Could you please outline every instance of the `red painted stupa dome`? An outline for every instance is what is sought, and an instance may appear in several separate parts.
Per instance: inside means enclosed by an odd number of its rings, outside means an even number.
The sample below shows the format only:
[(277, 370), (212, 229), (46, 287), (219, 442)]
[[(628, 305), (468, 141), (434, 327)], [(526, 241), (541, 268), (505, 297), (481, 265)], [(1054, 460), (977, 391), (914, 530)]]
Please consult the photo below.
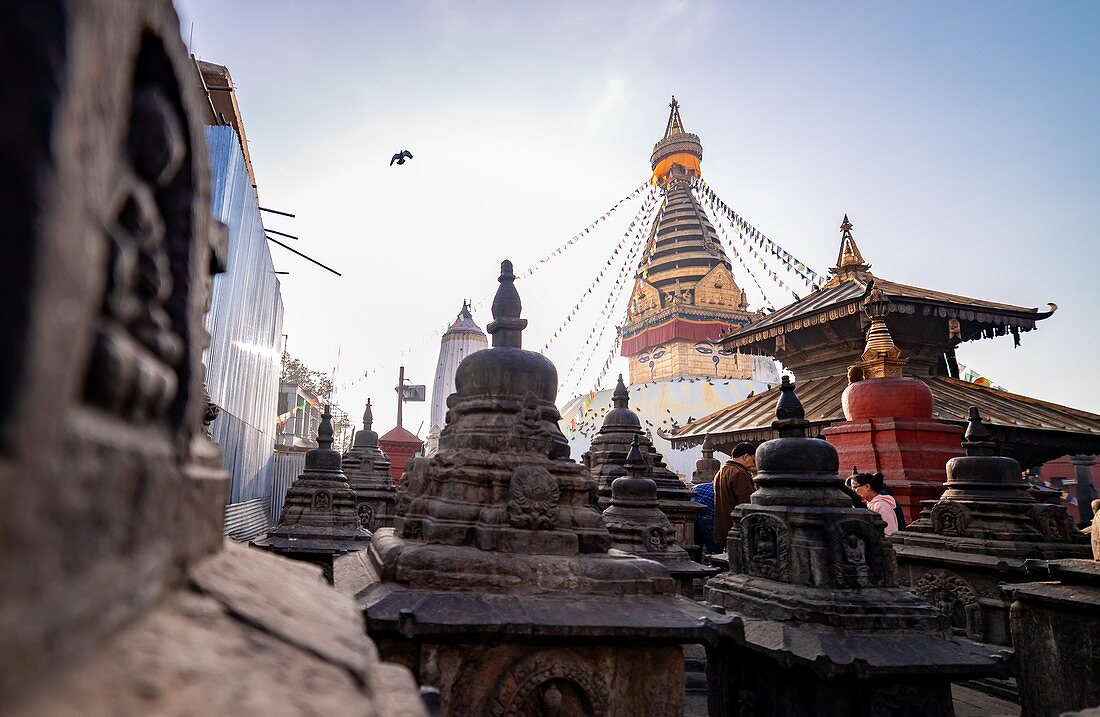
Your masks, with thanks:
[(886, 417), (924, 419), (931, 418), (933, 402), (932, 393), (926, 384), (918, 379), (906, 377), (865, 380), (850, 384), (842, 393), (842, 405), (845, 418), (850, 421), (854, 420)]

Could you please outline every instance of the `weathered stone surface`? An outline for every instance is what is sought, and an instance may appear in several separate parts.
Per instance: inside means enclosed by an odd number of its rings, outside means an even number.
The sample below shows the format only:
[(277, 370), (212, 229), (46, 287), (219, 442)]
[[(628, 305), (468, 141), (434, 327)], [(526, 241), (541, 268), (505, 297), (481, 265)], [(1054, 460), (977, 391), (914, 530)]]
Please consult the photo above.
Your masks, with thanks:
[(204, 436), (203, 350), (209, 340), (203, 325), (213, 274), (225, 268), (225, 234), (210, 218), (209, 175), (196, 70), (179, 36), (179, 20), (168, 0), (46, 0), (5, 5), (0, 26), (0, 103), (5, 109), (0, 141), (0, 208), (5, 217), (5, 265), (11, 273), (0, 289), (6, 339), (0, 346), (0, 376), (8, 408), (0, 417), (0, 704), (6, 715), (307, 714), (318, 710), (369, 715), (423, 715), (407, 671), (380, 665), (349, 606), (309, 574), (237, 547), (222, 554), (222, 518), (228, 481), (217, 450)]
[(926, 502), (920, 518), (905, 530), (890, 536), (898, 558), (899, 574), (907, 588), (935, 604), (948, 618), (953, 632), (978, 641), (1010, 646), (1012, 642), (1009, 627), (1009, 602), (998, 589), (999, 584), (1030, 581), (1024, 569), (1025, 560), (1089, 556), (1089, 546), (1061, 505), (1037, 503), (1029, 493), (1030, 485), (1022, 479), (1020, 465), (1013, 459), (993, 455), (995, 445), (974, 408), (963, 445), (967, 455), (948, 461), (946, 490), (938, 502)]
[[(1036, 582), (1007, 585), (1001, 589), (1012, 602), (1010, 613), (1012, 638), (1016, 653), (1020, 702), (1024, 715), (1056, 715), (1063, 711), (1084, 709), (1100, 703), (1100, 566), (1099, 559), (1028, 560), (1024, 568)], [(1094, 550), (1100, 539), (1100, 519), (1094, 519), (1091, 528)]]
[(606, 415), (600, 429), (582, 460), (597, 481), (600, 508), (605, 509), (610, 505), (613, 481), (626, 473), (623, 467), (634, 437), (638, 437), (646, 467), (645, 475), (657, 484), (659, 507), (673, 525), (676, 544), (690, 552), (697, 552), (699, 548), (694, 538), (694, 519), (704, 509), (702, 505), (693, 501), (693, 493), (676, 474), (667, 468), (662, 456), (642, 429), (640, 419), (629, 407), (629, 393), (620, 374), (613, 398), (613, 407)]
[(759, 469), (751, 502), (737, 506), (728, 540), (730, 571), (708, 582), (706, 601), (744, 619), (744, 638), (727, 640), (711, 659), (712, 684), (718, 683), (712, 708), (725, 715), (749, 708), (754, 714), (805, 715), (951, 714), (950, 681), (999, 672), (1005, 657), (978, 644), (949, 637), (945, 618), (925, 601), (897, 587), (895, 558), (877, 513), (853, 507), (841, 487), (836, 450), (826, 441), (804, 437), (807, 423), (792, 384), (784, 377), (774, 425), (781, 438), (763, 443), (756, 452)]
[(103, 646), (94, 656), (63, 675), (55, 687), (23, 707), (20, 715), (108, 715), (257, 714), (272, 715), (345, 714), (356, 705), (356, 714), (413, 717), (424, 715), (414, 683), (406, 669), (378, 662), (375, 647), (363, 633), (353, 603), (325, 586), (317, 569), (230, 543), (224, 552), (197, 564), (189, 574), (195, 589), (174, 591), (164, 603)]
[(361, 527), (369, 532), (382, 527), (393, 526), (396, 497), (396, 486), (392, 476), (390, 460), (380, 448), (378, 434), (372, 430), (373, 418), (371, 404), (369, 398), (363, 416), (363, 429), (356, 433), (352, 447), (343, 455), (343, 468), (348, 478), (349, 485), (355, 493), (357, 513)]
[(447, 715), (598, 715), (634, 717), (683, 713), (683, 643), (713, 643), (719, 629), (736, 632), (740, 623), (676, 595), (676, 583), (662, 564), (608, 550), (613, 540), (595, 506), (595, 482), (584, 467), (571, 461), (555, 407), (557, 372), (545, 357), (521, 349), (522, 309), (509, 262), (503, 264), (493, 308), (493, 348), (470, 354), (460, 366), (438, 452), (429, 459), (413, 460), (402, 482), (395, 528), (376, 531), (369, 550), (339, 558), (333, 568), (337, 587), (355, 595), (384, 657), (410, 667), (423, 683), (439, 688)]
[(632, 555), (661, 563), (678, 582), (680, 593), (687, 597), (695, 597), (695, 581), (718, 574), (719, 569), (705, 566), (692, 560), (686, 551), (675, 542), (675, 534), (669, 519), (659, 508), (656, 483), (646, 476), (647, 468), (640, 450), (639, 436), (635, 434), (631, 448), (622, 467), (628, 474), (613, 480), (611, 504), (603, 513), (604, 521), (612, 538), (612, 548)]

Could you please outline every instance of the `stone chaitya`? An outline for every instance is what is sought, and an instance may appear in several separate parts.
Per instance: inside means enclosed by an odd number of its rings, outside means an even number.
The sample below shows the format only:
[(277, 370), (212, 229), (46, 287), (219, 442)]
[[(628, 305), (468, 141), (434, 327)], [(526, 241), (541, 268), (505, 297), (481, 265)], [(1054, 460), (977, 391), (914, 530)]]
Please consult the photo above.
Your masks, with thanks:
[(352, 446), (343, 456), (343, 469), (356, 499), (356, 511), (362, 528), (369, 531), (392, 526), (396, 499), (396, 487), (391, 472), (391, 465), (389, 459), (379, 446), (378, 433), (372, 430), (373, 414), (369, 398), (363, 414), (363, 429), (356, 432)]
[(756, 452), (759, 469), (751, 502), (737, 506), (727, 544), (731, 570), (707, 583), (707, 604), (743, 618), (743, 638), (727, 641), (711, 658), (710, 673), (719, 685), (711, 706), (721, 714), (868, 716), (906, 714), (953, 715), (949, 682), (997, 672), (1004, 657), (976, 643), (951, 637), (944, 616), (926, 601), (896, 586), (895, 554), (884, 536), (882, 519), (871, 511), (855, 508), (841, 488), (836, 450), (826, 441), (805, 436), (807, 421), (792, 384), (784, 376), (773, 427), (781, 437), (763, 443)]
[(7, 406), (0, 423), (0, 711), (11, 716), (301, 714), (424, 715), (407, 669), (380, 663), (352, 602), (323, 584), (315, 568), (223, 541), (222, 520), (229, 483), (218, 449), (204, 436), (203, 351), (209, 339), (203, 324), (213, 274), (225, 269), (226, 232), (210, 215), (210, 170), (201, 122), (202, 97), (197, 74), (179, 33), (180, 21), (168, 0), (46, 0), (6, 4), (0, 24), (0, 101), (5, 115), (0, 140), (5, 265), (11, 273), (0, 289), (6, 319), (0, 362)]
[(647, 476), (649, 469), (640, 449), (639, 435), (635, 434), (631, 448), (622, 464), (624, 475), (613, 480), (610, 506), (603, 511), (604, 522), (612, 538), (612, 547), (635, 556), (659, 562), (666, 567), (679, 584), (681, 594), (692, 598), (695, 594), (695, 580), (715, 575), (719, 569), (705, 566), (691, 559), (686, 550), (676, 544), (674, 531), (667, 516), (660, 510), (656, 483)]
[(1017, 679), (1022, 714), (1029, 716), (1059, 715), (1068, 710), (1085, 710), (1080, 717), (1093, 716), (1100, 711), (1085, 709), (1100, 705), (1100, 513), (1100, 499), (1090, 506), (1095, 515), (1090, 528), (1092, 559), (1027, 560), (1024, 568), (1035, 582), (1006, 585), (1001, 590), (1013, 601), (1010, 611), (1010, 624), (1018, 671)]
[(976, 641), (1010, 645), (1009, 602), (998, 588), (998, 584), (1029, 581), (1024, 566), (1026, 559), (1087, 558), (1091, 552), (1086, 539), (1079, 534), (1064, 506), (1038, 502), (1029, 494), (1030, 484), (1023, 479), (1019, 463), (1013, 459), (995, 455), (995, 444), (973, 406), (963, 445), (967, 455), (948, 461), (946, 490), (938, 501), (927, 501), (919, 519), (891, 537), (898, 560), (900, 578), (908, 588), (938, 606), (948, 617), (954, 631)]
[(402, 483), (404, 491), (395, 528), (378, 530), (369, 550), (342, 557), (336, 564), (336, 586), (355, 593), (386, 659), (410, 666), (423, 682), (440, 689), (444, 713), (453, 717), (548, 714), (638, 717), (682, 714), (684, 662), (680, 644), (709, 641), (720, 622), (725, 630), (736, 630), (738, 623), (676, 594), (676, 584), (662, 564), (608, 551), (613, 540), (594, 504), (595, 483), (584, 466), (571, 460), (555, 404), (557, 377), (553, 364), (540, 354), (520, 348), (524, 321), (510, 261), (501, 265), (500, 286), (492, 306), (492, 348), (468, 355), (460, 364), (437, 454), (413, 462)]
[(361, 526), (357, 506), (357, 497), (343, 471), (341, 453), (332, 449), (333, 431), (330, 410), (326, 404), (318, 430), (317, 447), (306, 453), (304, 471), (291, 485), (286, 495), (279, 523), (263, 538), (254, 541), (254, 545), (296, 559), (314, 563), (322, 567), (327, 578), (332, 580), (332, 562), (337, 555), (363, 549), (369, 544), (372, 534)]
[(718, 459), (714, 458), (715, 451), (712, 443), (708, 437), (703, 443), (701, 447), (702, 457), (696, 463), (696, 467), (692, 474), (692, 484), (695, 485), (712, 482), (716, 474), (720, 469), (722, 464)]
[(656, 482), (660, 508), (672, 523), (677, 544), (690, 552), (698, 552), (694, 536), (694, 519), (705, 508), (700, 504), (692, 501), (693, 493), (676, 474), (669, 470), (650, 438), (642, 429), (638, 415), (629, 408), (629, 393), (620, 374), (613, 396), (613, 407), (604, 418), (601, 428), (582, 458), (597, 482), (600, 509), (604, 509), (610, 504), (613, 480), (625, 474), (623, 467), (635, 435), (640, 439), (642, 455), (646, 465), (646, 476)]

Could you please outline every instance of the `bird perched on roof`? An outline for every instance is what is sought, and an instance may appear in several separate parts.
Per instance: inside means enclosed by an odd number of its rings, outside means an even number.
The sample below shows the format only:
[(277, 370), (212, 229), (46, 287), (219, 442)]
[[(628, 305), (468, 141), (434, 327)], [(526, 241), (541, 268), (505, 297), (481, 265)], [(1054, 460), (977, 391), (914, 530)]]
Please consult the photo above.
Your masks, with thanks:
[(390, 162), (391, 167), (395, 162), (399, 165), (403, 165), (407, 159), (412, 159), (413, 157), (412, 153), (405, 149), (400, 152), (393, 155)]

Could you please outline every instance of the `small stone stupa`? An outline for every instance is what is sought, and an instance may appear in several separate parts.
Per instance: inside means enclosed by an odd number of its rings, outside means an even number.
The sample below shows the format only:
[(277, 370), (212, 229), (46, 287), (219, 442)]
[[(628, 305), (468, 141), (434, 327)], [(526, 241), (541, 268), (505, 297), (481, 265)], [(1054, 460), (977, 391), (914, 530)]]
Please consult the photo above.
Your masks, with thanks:
[(707, 583), (707, 603), (744, 619), (744, 641), (729, 641), (713, 655), (712, 673), (724, 686), (717, 692), (722, 714), (806, 715), (836, 716), (894, 714), (953, 715), (950, 682), (999, 672), (1004, 657), (981, 645), (951, 637), (944, 617), (932, 605), (897, 586), (895, 556), (884, 534), (882, 518), (870, 511), (854, 507), (841, 487), (836, 449), (824, 440), (806, 437), (807, 420), (790, 380), (784, 376), (773, 425), (780, 437), (763, 443), (757, 450), (759, 488), (748, 503), (737, 506), (727, 544), (731, 570)]
[(646, 476), (657, 484), (659, 506), (671, 522), (675, 533), (675, 542), (693, 554), (699, 550), (694, 537), (694, 521), (696, 516), (704, 510), (704, 506), (692, 500), (694, 494), (675, 473), (668, 469), (661, 454), (657, 451), (648, 435), (643, 431), (638, 415), (629, 408), (629, 392), (620, 374), (613, 396), (613, 408), (608, 412), (598, 433), (581, 459), (597, 480), (600, 508), (605, 509), (611, 504), (612, 482), (624, 474), (623, 467), (635, 435), (639, 439), (642, 455), (646, 465)]
[(371, 403), (368, 399), (363, 416), (363, 429), (356, 432), (352, 447), (343, 455), (342, 464), (350, 487), (355, 493), (357, 514), (361, 528), (370, 531), (393, 525), (396, 496), (396, 485), (390, 472), (391, 468), (389, 459), (379, 446), (378, 433), (372, 430), (373, 416)]
[(721, 467), (721, 462), (714, 457), (715, 450), (709, 435), (704, 441), (701, 447), (702, 457), (696, 463), (696, 467), (692, 474), (692, 484), (696, 485), (713, 482), (715, 476)]
[(1064, 506), (1037, 502), (1029, 493), (1030, 484), (1023, 479), (1019, 463), (1013, 459), (995, 455), (995, 445), (976, 408), (972, 407), (964, 442), (965, 456), (952, 459), (947, 465), (946, 490), (938, 502), (927, 501), (921, 516), (906, 529), (891, 537), (898, 559), (900, 576), (912, 591), (933, 603), (947, 615), (954, 631), (974, 640), (1010, 646), (1009, 602), (998, 590), (999, 584), (1031, 580), (1024, 570), (1025, 559), (1087, 558), (1091, 553), (1086, 539), (1079, 534)]
[(328, 579), (332, 581), (332, 563), (334, 556), (365, 548), (371, 540), (371, 533), (361, 527), (356, 510), (356, 496), (343, 472), (340, 453), (332, 449), (333, 429), (329, 408), (326, 404), (318, 430), (318, 447), (306, 452), (304, 472), (290, 485), (279, 522), (264, 538), (254, 541), (255, 545), (289, 557), (317, 564), (323, 568)]
[(543, 355), (520, 348), (524, 321), (511, 263), (504, 261), (492, 310), (492, 348), (468, 355), (459, 366), (437, 454), (415, 462), (403, 481), (402, 510), (394, 529), (379, 529), (369, 550), (342, 557), (336, 564), (336, 586), (355, 595), (385, 659), (409, 666), (424, 684), (439, 688), (443, 713), (451, 717), (554, 714), (635, 717), (683, 714), (684, 643), (709, 642), (718, 624), (736, 632), (737, 622), (676, 594), (676, 583), (663, 565), (609, 550), (613, 540), (595, 506), (595, 483), (585, 467), (569, 459), (568, 445), (558, 426), (556, 367)]
[(692, 598), (695, 594), (695, 581), (718, 574), (719, 569), (705, 566), (692, 560), (685, 549), (676, 544), (674, 532), (668, 518), (659, 508), (656, 483), (647, 476), (648, 468), (640, 448), (639, 437), (636, 433), (623, 465), (626, 475), (613, 480), (610, 506), (603, 511), (604, 522), (612, 537), (612, 547), (635, 556), (659, 562), (666, 567), (679, 584), (681, 594)]

